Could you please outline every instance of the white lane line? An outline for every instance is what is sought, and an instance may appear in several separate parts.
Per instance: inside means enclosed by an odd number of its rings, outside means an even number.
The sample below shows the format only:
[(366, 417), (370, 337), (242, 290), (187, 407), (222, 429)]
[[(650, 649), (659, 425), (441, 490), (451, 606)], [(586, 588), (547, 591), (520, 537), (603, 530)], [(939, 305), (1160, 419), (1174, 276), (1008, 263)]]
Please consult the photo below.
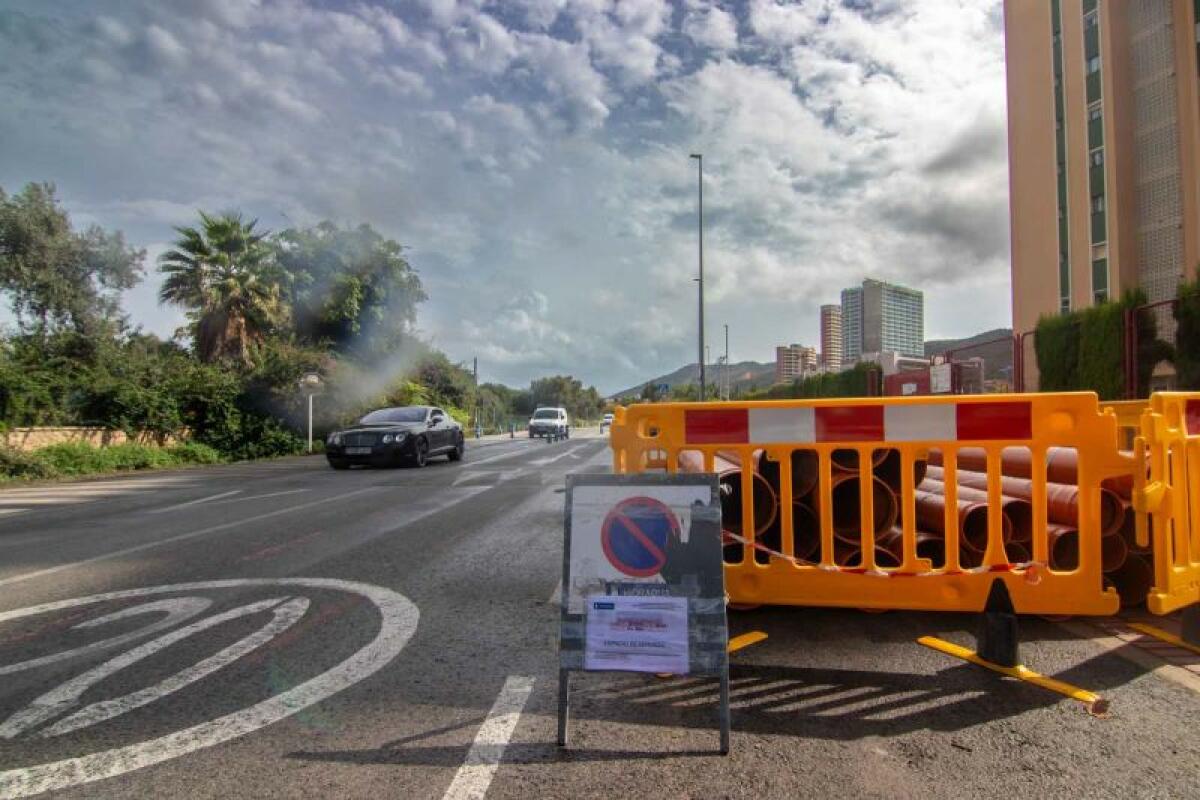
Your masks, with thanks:
[(459, 769), (442, 800), (483, 800), (502, 759), (505, 748), (519, 720), (521, 713), (532, 690), (534, 677), (509, 676), (487, 717), (481, 726), (463, 764)]
[(24, 513), (31, 509), (25, 508), (0, 508), (0, 516), (13, 515), (17, 514)]
[(185, 502), (161, 508), (151, 510), (149, 513), (163, 513), (193, 506), (228, 497), (241, 493), (242, 489), (229, 491)]
[(128, 555), (161, 546), (225, 530), (246, 524), (355, 496), (382, 488), (377, 486), (372, 486), (334, 496), (276, 510), (146, 543), (126, 548), (90, 558), (0, 579), (0, 587)]
[(564, 452), (556, 456), (533, 460), (530, 463), (537, 466), (544, 466), (566, 457), (575, 455), (582, 447), (575, 447)]
[(472, 459), (466, 462), (463, 468), (468, 468), (505, 458), (513, 457), (522, 454), (525, 450), (529, 449), (529, 445), (523, 445), (515, 448), (508, 449), (503, 453), (485, 458), (481, 459)]
[(309, 491), (307, 488), (298, 488), (300, 489), (287, 490), (258, 495), (246, 497), (237, 498), (229, 500), (224, 500), (219, 503), (221, 505), (248, 501), (301, 493)]

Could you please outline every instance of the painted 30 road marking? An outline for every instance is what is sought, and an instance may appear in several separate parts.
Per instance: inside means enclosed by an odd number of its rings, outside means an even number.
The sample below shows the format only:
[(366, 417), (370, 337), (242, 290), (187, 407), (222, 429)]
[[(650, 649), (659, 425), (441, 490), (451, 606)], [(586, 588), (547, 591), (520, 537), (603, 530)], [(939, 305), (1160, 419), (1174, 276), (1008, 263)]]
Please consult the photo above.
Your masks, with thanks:
[[(408, 598), (382, 587), (336, 579), (289, 578), (285, 579), (238, 579), (158, 586), (93, 595), (0, 613), (0, 623), (46, 613), (114, 600), (247, 587), (332, 590), (356, 594), (369, 600), (381, 615), (379, 631), (373, 640), (338, 665), (287, 691), (244, 709), (154, 739), (87, 755), (0, 772), (0, 798), (24, 797), (117, 776), (234, 739), (282, 720), (369, 677), (397, 657), (418, 627), (419, 610)], [(53, 736), (96, 724), (162, 698), (198, 680), (269, 641), (301, 618), (310, 604), (306, 598), (286, 596), (249, 604), (190, 624), (128, 651), (47, 693), (0, 724), (0, 735), (13, 737), (74, 709), (85, 690), (99, 681), (188, 636), (239, 617), (270, 610), (273, 618), (257, 631), (155, 685), (117, 698), (90, 704), (42, 731), (41, 736)], [(184, 602), (160, 605), (176, 623), (205, 609), (192, 598), (174, 598)], [(142, 606), (103, 617), (109, 621), (146, 610)], [(164, 628), (163, 621), (134, 633), (141, 636)], [(9, 672), (32, 665), (36, 660), (10, 666)], [(92, 645), (112, 646), (113, 639)], [(81, 654), (77, 649), (62, 658)]]

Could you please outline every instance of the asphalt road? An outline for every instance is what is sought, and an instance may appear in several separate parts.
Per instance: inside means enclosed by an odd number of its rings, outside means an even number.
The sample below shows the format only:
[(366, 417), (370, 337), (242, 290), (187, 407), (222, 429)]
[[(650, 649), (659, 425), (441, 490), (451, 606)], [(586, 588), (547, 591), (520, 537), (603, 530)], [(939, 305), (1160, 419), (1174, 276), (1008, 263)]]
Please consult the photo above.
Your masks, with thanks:
[(554, 746), (557, 618), (565, 473), (608, 469), (607, 444), (594, 433), (554, 445), (521, 439), (470, 447), (465, 462), (417, 469), (332, 471), (317, 457), (0, 491), (0, 798), (53, 790), (63, 797), (472, 797), (776, 797), (965, 797), (1081, 794), (1090, 797), (1194, 797), (1200, 757), (1194, 722), (1200, 714), (1200, 657), (1118, 644), (1119, 628), (1023, 620), (1024, 656), (1028, 665), (1104, 694), (1113, 704), (1108, 718), (1092, 718), (1075, 702), (950, 659), (913, 643), (923, 633), (970, 644), (973, 619), (955, 615), (771, 609), (731, 616), (731, 633), (761, 629), (771, 638), (734, 656), (734, 752), (716, 756), (715, 685), (697, 680), (592, 673), (575, 678), (571, 749)]

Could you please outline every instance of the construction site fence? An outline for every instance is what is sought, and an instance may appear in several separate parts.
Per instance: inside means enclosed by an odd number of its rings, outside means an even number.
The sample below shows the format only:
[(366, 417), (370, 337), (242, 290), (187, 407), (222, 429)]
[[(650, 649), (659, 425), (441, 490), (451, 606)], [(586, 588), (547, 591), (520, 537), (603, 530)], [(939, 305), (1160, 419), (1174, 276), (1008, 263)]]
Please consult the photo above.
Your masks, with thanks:
[(1094, 393), (1076, 393), (633, 405), (616, 409), (610, 440), (615, 473), (699, 471), (721, 476), (727, 590), (731, 603), (964, 611), (982, 610), (993, 581), (1003, 580), (1019, 613), (1108, 615), (1124, 605), (1145, 603), (1153, 613), (1163, 614), (1200, 600), (1200, 431), (1200, 393), (1157, 393), (1148, 401), (1099, 402)]

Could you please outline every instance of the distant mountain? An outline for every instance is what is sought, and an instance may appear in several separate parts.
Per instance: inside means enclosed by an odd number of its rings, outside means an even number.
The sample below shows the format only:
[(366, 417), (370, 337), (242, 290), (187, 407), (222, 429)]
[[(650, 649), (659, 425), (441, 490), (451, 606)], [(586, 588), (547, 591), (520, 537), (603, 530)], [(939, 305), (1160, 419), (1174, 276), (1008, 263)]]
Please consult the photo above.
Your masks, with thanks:
[[(961, 360), (978, 356), (984, 358), (986, 379), (1009, 378), (1012, 365), (1011, 329), (1000, 328), (962, 339), (926, 341), (924, 348), (925, 356), (930, 357), (952, 351), (955, 358)], [(758, 389), (774, 384), (775, 364), (749, 361), (732, 364), (730, 379), (734, 390)], [(614, 400), (639, 396), (645, 383), (664, 384), (673, 387), (698, 383), (698, 366), (693, 363), (669, 373), (656, 377), (610, 396)], [(720, 367), (716, 365), (707, 365), (706, 380), (714, 386), (719, 379)]]
[[(757, 388), (771, 385), (774, 381), (775, 364), (745, 361), (729, 365), (729, 379), (733, 389)], [(609, 399), (620, 399), (639, 396), (647, 382), (655, 385), (666, 384), (671, 387), (698, 384), (698, 365), (693, 363), (667, 374), (656, 377), (625, 390), (614, 393)], [(713, 386), (717, 385), (721, 375), (721, 366), (711, 364), (706, 366), (706, 382)]]
[(968, 338), (953, 340), (933, 340), (925, 342), (924, 351), (927, 357), (944, 354), (951, 350), (955, 360), (963, 360), (979, 356), (984, 359), (985, 379), (1011, 378), (1012, 356), (1011, 329), (1002, 328), (985, 332)]

